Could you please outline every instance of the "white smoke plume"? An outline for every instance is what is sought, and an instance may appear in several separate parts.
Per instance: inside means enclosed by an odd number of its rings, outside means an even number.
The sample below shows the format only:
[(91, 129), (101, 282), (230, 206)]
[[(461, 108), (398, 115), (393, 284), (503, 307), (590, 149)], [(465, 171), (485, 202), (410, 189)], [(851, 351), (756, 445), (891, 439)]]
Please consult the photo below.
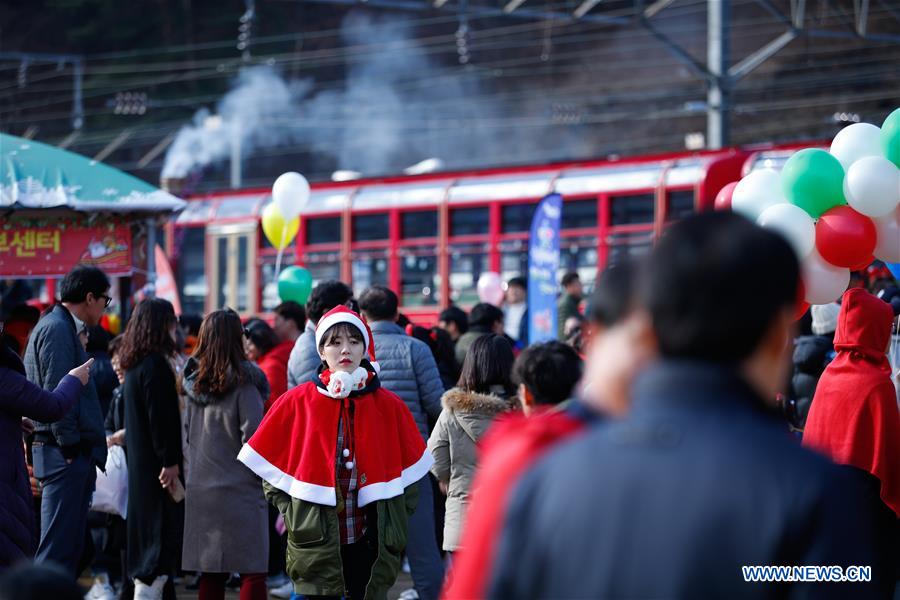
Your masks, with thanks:
[[(547, 113), (539, 96), (515, 106), (505, 106), (493, 100), (483, 88), (477, 75), (440, 65), (416, 46), (409, 23), (396, 17), (380, 20), (353, 12), (345, 20), (341, 33), (347, 46), (359, 45), (361, 39), (378, 50), (363, 53), (348, 67), (343, 85), (317, 90), (313, 79), (286, 81), (276, 69), (262, 65), (242, 70), (230, 91), (219, 101), (214, 114), (203, 108), (194, 115), (193, 123), (182, 128), (167, 154), (162, 177), (179, 177), (231, 156), (232, 141), (239, 136), (243, 157), (251, 156), (257, 149), (299, 144), (316, 153), (333, 156), (338, 169), (357, 171), (367, 175), (394, 173), (422, 159), (438, 157), (447, 168), (552, 159), (547, 150), (574, 155), (590, 153), (585, 137), (568, 128), (551, 132), (544, 119), (545, 132), (525, 115)], [(497, 127), (497, 122), (521, 115), (522, 127)]]

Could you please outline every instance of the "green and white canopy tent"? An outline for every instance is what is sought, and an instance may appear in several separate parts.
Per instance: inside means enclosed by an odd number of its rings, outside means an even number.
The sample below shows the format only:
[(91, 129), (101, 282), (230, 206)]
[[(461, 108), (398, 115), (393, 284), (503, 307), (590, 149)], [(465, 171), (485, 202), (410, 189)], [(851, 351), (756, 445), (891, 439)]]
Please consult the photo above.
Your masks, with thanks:
[(144, 212), (159, 213), (180, 211), (186, 205), (184, 201), (131, 175), (92, 159), (45, 144), (0, 133), (0, 209), (5, 207), (42, 209), (64, 207), (79, 211)]
[(186, 207), (185, 201), (129, 174), (92, 159), (42, 143), (0, 133), (0, 278), (51, 279), (62, 275), (79, 262), (94, 264), (117, 274), (144, 273), (149, 283), (156, 280), (155, 248), (158, 228), (164, 219)]

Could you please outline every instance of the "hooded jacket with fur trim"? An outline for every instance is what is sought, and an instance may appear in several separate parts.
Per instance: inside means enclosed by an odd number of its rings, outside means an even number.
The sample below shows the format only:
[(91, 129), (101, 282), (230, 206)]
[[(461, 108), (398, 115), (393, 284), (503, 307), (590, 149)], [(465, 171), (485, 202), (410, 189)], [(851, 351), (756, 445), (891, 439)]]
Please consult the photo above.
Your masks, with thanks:
[(454, 387), (442, 396), (443, 410), (427, 443), (435, 462), (431, 469), (437, 480), (448, 483), (443, 548), (448, 551), (455, 551), (458, 546), (469, 493), (477, 462), (477, 442), (496, 418), (513, 407), (509, 400), (498, 395), (469, 392)]

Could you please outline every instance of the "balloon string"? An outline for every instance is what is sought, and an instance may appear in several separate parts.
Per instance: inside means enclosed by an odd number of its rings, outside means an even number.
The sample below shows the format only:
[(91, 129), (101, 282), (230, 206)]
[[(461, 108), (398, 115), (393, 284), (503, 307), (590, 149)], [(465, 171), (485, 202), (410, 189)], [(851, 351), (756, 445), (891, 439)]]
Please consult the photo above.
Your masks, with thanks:
[(276, 281), (280, 273), (282, 260), (285, 244), (287, 229), (286, 223), (282, 228), (281, 239), (279, 246), (276, 260), (275, 273), (275, 277)]

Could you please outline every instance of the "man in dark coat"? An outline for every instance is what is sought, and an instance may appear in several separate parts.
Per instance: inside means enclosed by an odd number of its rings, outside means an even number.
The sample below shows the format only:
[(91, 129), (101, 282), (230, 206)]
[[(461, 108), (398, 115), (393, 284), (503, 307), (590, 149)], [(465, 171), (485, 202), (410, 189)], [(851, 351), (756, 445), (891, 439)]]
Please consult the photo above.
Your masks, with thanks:
[[(36, 422), (33, 449), (34, 472), (42, 486), (41, 521), (41, 536), (36, 558), (38, 562), (54, 561), (75, 576), (83, 546), (88, 511), (94, 488), (97, 466), (105, 467), (107, 450), (103, 416), (94, 382), (90, 381), (83, 389), (78, 401), (65, 417), (53, 423)], [(110, 298), (110, 282), (102, 270), (93, 267), (79, 266), (66, 275), (60, 286), (61, 304), (57, 304), (41, 319), (30, 337), (24, 360), (28, 379), (45, 390), (53, 390), (71, 369), (83, 363), (89, 358), (80, 338), (85, 338), (88, 328), (98, 325)]]
[(515, 492), (502, 532), (489, 595), (494, 598), (759, 598), (776, 596), (865, 597), (876, 595), (873, 583), (801, 583), (789, 588), (745, 580), (744, 566), (871, 565), (871, 527), (856, 490), (847, 485), (840, 469), (798, 445), (774, 412), (774, 398), (787, 381), (792, 320), (800, 269), (787, 241), (731, 213), (715, 213), (688, 218), (673, 226), (661, 240), (643, 274), (641, 304), (650, 314), (661, 358), (640, 374), (632, 390), (633, 409), (623, 420), (605, 425), (555, 451), (525, 476)]

